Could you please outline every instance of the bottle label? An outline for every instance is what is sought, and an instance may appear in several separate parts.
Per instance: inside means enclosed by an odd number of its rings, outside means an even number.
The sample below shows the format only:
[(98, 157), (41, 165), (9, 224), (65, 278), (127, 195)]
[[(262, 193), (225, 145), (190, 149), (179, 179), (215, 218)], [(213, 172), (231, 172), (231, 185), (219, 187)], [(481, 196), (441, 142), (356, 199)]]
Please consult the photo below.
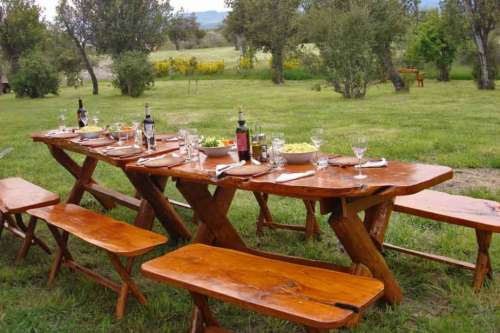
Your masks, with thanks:
[(238, 133), (236, 134), (237, 144), (237, 150), (240, 152), (245, 151), (249, 151), (249, 146), (247, 133)]

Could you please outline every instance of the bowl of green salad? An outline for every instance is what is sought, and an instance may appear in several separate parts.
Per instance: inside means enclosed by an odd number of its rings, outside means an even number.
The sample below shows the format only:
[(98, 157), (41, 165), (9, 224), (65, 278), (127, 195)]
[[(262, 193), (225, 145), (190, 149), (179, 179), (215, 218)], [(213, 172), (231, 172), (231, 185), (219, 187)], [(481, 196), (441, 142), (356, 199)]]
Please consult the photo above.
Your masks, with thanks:
[(209, 157), (222, 157), (230, 153), (234, 143), (232, 140), (228, 140), (215, 137), (206, 137), (201, 141), (200, 150), (204, 153)]
[(317, 152), (316, 148), (310, 144), (306, 143), (294, 143), (290, 144), (285, 144), (281, 151), (283, 157), (287, 162), (289, 164), (305, 164), (309, 163)]

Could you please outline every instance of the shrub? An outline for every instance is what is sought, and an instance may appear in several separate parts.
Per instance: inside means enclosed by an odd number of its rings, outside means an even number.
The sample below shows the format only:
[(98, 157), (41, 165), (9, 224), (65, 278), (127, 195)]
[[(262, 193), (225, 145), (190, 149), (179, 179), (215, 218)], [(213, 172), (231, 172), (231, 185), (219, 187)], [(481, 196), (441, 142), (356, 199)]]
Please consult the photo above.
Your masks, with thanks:
[(238, 70), (241, 71), (245, 71), (250, 70), (254, 68), (254, 58), (252, 57), (246, 56), (242, 56), (239, 58), (238, 65)]
[(221, 61), (203, 62), (199, 62), (196, 69), (199, 74), (207, 75), (211, 75), (223, 72), (225, 68), (225, 64), (223, 60)]
[(121, 90), (122, 94), (133, 97), (137, 97), (142, 95), (148, 86), (154, 83), (154, 74), (153, 65), (149, 62), (146, 54), (138, 51), (128, 51), (114, 59), (112, 70), (114, 75), (113, 85)]
[(225, 65), (224, 61), (206, 61), (208, 62), (199, 61), (195, 56), (190, 59), (182, 58), (171, 58), (167, 60), (160, 61), (154, 62), (154, 69), (156, 77), (166, 77), (171, 76), (175, 74), (179, 74), (184, 76), (196, 74), (211, 75), (223, 72), (225, 69)]
[(57, 69), (39, 52), (34, 52), (29, 54), (22, 56), (19, 62), (19, 69), (10, 78), (10, 84), (15, 92), (17, 97), (23, 97), (28, 96), (31, 98), (40, 98), (50, 93), (54, 94), (58, 94), (59, 84), (59, 79)]

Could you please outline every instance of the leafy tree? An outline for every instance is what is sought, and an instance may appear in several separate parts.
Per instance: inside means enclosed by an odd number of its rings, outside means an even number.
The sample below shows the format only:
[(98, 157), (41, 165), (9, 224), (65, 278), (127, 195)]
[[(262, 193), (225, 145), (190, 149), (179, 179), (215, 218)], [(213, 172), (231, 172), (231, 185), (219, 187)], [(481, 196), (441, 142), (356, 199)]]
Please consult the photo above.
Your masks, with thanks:
[(187, 15), (182, 9), (174, 15), (170, 21), (168, 32), (169, 39), (175, 44), (176, 50), (180, 50), (180, 43), (183, 42), (194, 39), (198, 42), (205, 36), (205, 31), (201, 29), (194, 13)]
[(0, 0), (0, 47), (4, 56), (11, 66), (11, 70), (15, 72), (19, 68), (18, 64), (19, 60), (22, 55), (35, 49), (45, 38), (45, 25), (40, 19), (41, 8), (34, 3), (34, 0)]
[(50, 40), (49, 45), (50, 47), (47, 51), (55, 62), (57, 70), (64, 73), (67, 81), (67, 85), (71, 86), (76, 84), (76, 80), (80, 77), (80, 72), (85, 69), (85, 65), (75, 44), (68, 34), (57, 29), (50, 29)]
[(10, 83), (18, 98), (26, 96), (33, 98), (40, 98), (50, 93), (57, 94), (59, 87), (59, 82), (57, 69), (53, 66), (51, 62), (47, 60), (46, 56), (39, 51), (32, 52), (23, 54), (19, 61), (19, 68), (11, 77)]
[(367, 2), (370, 13), (370, 17), (372, 21), (372, 27), (374, 35), (373, 51), (376, 55), (385, 73), (393, 84), (396, 91), (405, 91), (405, 82), (394, 65), (393, 60), (393, 53), (392, 49), (395, 42), (401, 41), (406, 32), (409, 25), (408, 19), (406, 15), (404, 3), (410, 3), (418, 9), (418, 5), (415, 1), (395, 0), (371, 0)]
[(417, 27), (416, 35), (409, 48), (409, 55), (415, 59), (421, 59), (426, 62), (430, 62), (435, 64), (439, 72), (438, 77), (438, 81), (449, 81), (449, 74), (453, 63), (456, 57), (457, 50), (463, 38), (463, 25), (459, 15), (452, 1), (448, 4), (442, 3), (443, 7), (440, 14), (439, 10), (434, 10), (428, 13), (422, 23)]
[(165, 39), (172, 10), (169, 1), (155, 0), (85, 0), (92, 3), (92, 9), (90, 17), (90, 23), (94, 34), (95, 44), (99, 52), (112, 54), (113, 56), (117, 56), (126, 51), (137, 51), (148, 53), (152, 51), (163, 43)]
[(239, 23), (235, 27), (244, 28), (239, 30), (243, 32), (247, 41), (254, 47), (261, 49), (272, 54), (272, 81), (277, 84), (284, 84), (284, 72), (283, 67), (286, 49), (297, 45), (296, 37), (298, 30), (298, 21), (300, 0), (227, 0), (226, 3), (232, 10), (229, 20), (235, 20)]
[(491, 72), (495, 70), (495, 65), (491, 64), (492, 58), (490, 35), (495, 29), (500, 20), (500, 0), (457, 0), (459, 4), (463, 6), (470, 28), (472, 37), (477, 49), (477, 57), (479, 65), (479, 73), (477, 81), (479, 89), (495, 89), (495, 79)]
[(311, 32), (311, 38), (317, 43), (329, 73), (329, 79), (336, 92), (340, 93), (346, 98), (361, 98), (365, 96), (367, 87), (373, 76), (375, 68), (373, 46), (375, 39), (375, 34), (370, 16), (370, 9), (366, 2), (353, 0), (322, 0), (311, 6), (308, 16)]
[[(94, 30), (91, 24), (90, 18), (94, 3), (88, 0), (61, 0), (57, 9), (58, 14), (57, 19), (59, 25), (68, 35), (72, 39), (79, 54), (92, 81), (93, 87), (93, 94), (98, 96), (99, 88), (98, 81), (94, 71), (93, 66), (88, 55), (88, 44), (93, 43), (95, 40)], [(72, 54), (65, 53), (68, 57)], [(68, 61), (69, 59), (64, 60)]]
[(147, 54), (139, 51), (126, 51), (115, 58), (112, 69), (113, 73), (115, 77), (113, 82), (114, 86), (120, 89), (123, 95), (127, 95), (133, 97), (140, 97), (148, 86), (154, 83), (154, 74), (153, 65), (148, 60)]

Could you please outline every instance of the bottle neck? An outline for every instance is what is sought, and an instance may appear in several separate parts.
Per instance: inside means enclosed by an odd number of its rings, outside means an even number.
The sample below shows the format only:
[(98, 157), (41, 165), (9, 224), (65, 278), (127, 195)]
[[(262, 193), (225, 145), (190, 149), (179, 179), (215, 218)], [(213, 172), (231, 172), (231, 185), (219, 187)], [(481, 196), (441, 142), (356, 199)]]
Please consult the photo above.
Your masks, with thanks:
[(83, 107), (83, 102), (80, 98), (79, 100), (79, 109), (82, 109)]

